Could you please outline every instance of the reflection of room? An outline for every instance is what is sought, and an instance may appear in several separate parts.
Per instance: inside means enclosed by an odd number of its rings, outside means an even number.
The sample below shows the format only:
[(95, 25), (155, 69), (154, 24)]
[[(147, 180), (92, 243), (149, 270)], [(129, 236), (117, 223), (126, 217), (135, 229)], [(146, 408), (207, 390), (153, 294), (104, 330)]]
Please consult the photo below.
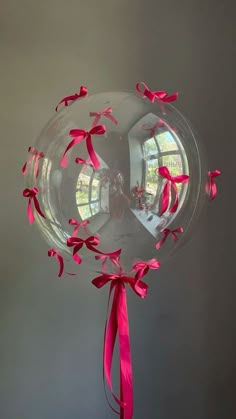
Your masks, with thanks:
[[(185, 152), (176, 132), (159, 118), (152, 114), (148, 114), (136, 123), (129, 133), (129, 145), (132, 150), (130, 154), (131, 164), (131, 172), (130, 176), (131, 182), (131, 189), (138, 185), (140, 189), (144, 190), (145, 205), (139, 202), (132, 210), (135, 215), (139, 220), (152, 234), (156, 235), (157, 231), (165, 227), (169, 223), (170, 214), (163, 215), (161, 220), (157, 214), (159, 201), (164, 183), (164, 179), (158, 176), (157, 169), (162, 166), (167, 166), (172, 176), (176, 176), (183, 173), (188, 174), (188, 164)], [(182, 184), (177, 184), (179, 196), (179, 208), (181, 207), (187, 190), (187, 186)]]

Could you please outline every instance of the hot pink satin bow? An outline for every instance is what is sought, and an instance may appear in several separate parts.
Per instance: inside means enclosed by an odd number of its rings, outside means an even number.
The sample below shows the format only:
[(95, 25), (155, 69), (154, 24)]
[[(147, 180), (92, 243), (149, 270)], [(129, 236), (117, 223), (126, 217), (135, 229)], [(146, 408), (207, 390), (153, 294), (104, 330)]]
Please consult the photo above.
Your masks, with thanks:
[(48, 256), (51, 257), (55, 257), (57, 259), (59, 266), (59, 270), (58, 277), (61, 277), (64, 271), (64, 261), (62, 256), (54, 249), (50, 249), (48, 252)]
[(142, 129), (145, 130), (149, 131), (150, 132), (150, 136), (153, 137), (154, 137), (158, 128), (163, 127), (165, 126), (164, 122), (162, 120), (158, 120), (152, 127), (148, 127), (148, 126), (144, 124), (143, 126), (142, 124)]
[(32, 154), (22, 168), (22, 174), (24, 175), (26, 174), (28, 165), (34, 162), (35, 162), (34, 171), (35, 176), (38, 177), (39, 171), (39, 159), (44, 157), (44, 153), (43, 152), (39, 152), (35, 149), (37, 148), (29, 147), (28, 150), (28, 152)]
[(117, 257), (121, 254), (121, 249), (118, 250), (114, 252), (106, 253), (102, 252), (93, 246), (97, 246), (99, 243), (99, 238), (96, 236), (89, 236), (88, 238), (84, 240), (84, 239), (77, 237), (69, 237), (67, 240), (67, 246), (70, 247), (74, 247), (73, 252), (73, 257), (74, 261), (78, 264), (81, 264), (82, 260), (80, 256), (77, 253), (84, 245), (90, 250), (94, 252), (112, 257)]
[(178, 92), (175, 93), (169, 96), (167, 92), (165, 91), (151, 91), (148, 87), (144, 82), (138, 82), (136, 85), (136, 90), (145, 97), (147, 97), (152, 103), (156, 100), (158, 100), (164, 102), (172, 102), (178, 99)]
[(98, 122), (99, 122), (101, 117), (104, 116), (111, 120), (114, 124), (117, 124), (118, 122), (114, 116), (112, 114), (112, 108), (110, 107), (111, 108), (106, 108), (103, 110), (99, 112), (90, 112), (89, 116), (94, 117), (94, 121), (93, 122), (92, 127), (96, 126)]
[(139, 288), (140, 279), (148, 273), (150, 269), (159, 269), (160, 267), (160, 262), (154, 258), (148, 261), (138, 261), (137, 263), (132, 266), (132, 271), (130, 272), (136, 271), (136, 272), (135, 279), (136, 277), (135, 290), (138, 286)]
[(30, 224), (32, 224), (33, 223), (35, 219), (32, 206), (32, 202), (33, 200), (34, 204), (36, 210), (41, 217), (46, 218), (44, 214), (42, 212), (40, 208), (38, 200), (36, 196), (38, 192), (38, 189), (35, 187), (31, 189), (27, 189), (29, 188), (24, 189), (23, 194), (24, 197), (29, 198), (27, 210), (28, 219)]
[(161, 215), (167, 211), (169, 205), (170, 193), (170, 189), (172, 188), (174, 195), (174, 201), (173, 206), (168, 210), (172, 213), (176, 212), (176, 211), (178, 207), (178, 192), (177, 188), (176, 183), (187, 183), (189, 179), (189, 176), (184, 174), (177, 176), (171, 176), (169, 170), (166, 166), (158, 167), (158, 171), (161, 176), (167, 179), (164, 188), (162, 192), (161, 208), (160, 215)]
[(72, 94), (74, 95), (67, 96), (62, 99), (61, 100), (56, 107), (55, 110), (57, 112), (59, 105), (63, 103), (66, 107), (70, 104), (68, 103), (71, 102), (73, 103), (76, 99), (80, 98), (85, 97), (88, 95), (88, 91), (87, 87), (83, 86), (80, 87), (80, 92), (78, 93)]
[(212, 201), (213, 200), (216, 198), (217, 193), (217, 189), (216, 184), (214, 180), (214, 178), (219, 176), (221, 173), (221, 171), (216, 169), (217, 170), (212, 171), (208, 171), (209, 185), (208, 183), (206, 189)]
[(103, 125), (98, 125), (94, 127), (89, 131), (87, 131), (80, 129), (72, 129), (69, 134), (70, 136), (75, 138), (69, 143), (62, 157), (61, 162), (61, 166), (66, 167), (66, 164), (67, 165), (65, 156), (68, 151), (74, 146), (85, 139), (88, 152), (92, 163), (95, 170), (97, 170), (100, 164), (93, 147), (91, 135), (103, 135), (106, 131), (106, 127)]
[(69, 221), (68, 221), (70, 225), (74, 225), (75, 227), (73, 231), (72, 236), (73, 237), (77, 236), (78, 231), (81, 226), (84, 229), (85, 233), (89, 235), (89, 233), (87, 229), (87, 225), (91, 222), (89, 220), (85, 220), (81, 222), (74, 219), (69, 219)]
[(176, 233), (183, 233), (183, 229), (184, 228), (180, 227), (173, 230), (171, 230), (167, 228), (162, 231), (162, 232), (164, 235), (164, 236), (156, 245), (156, 249), (159, 249), (164, 243), (169, 235), (171, 235), (174, 241), (177, 241), (178, 239), (178, 237)]

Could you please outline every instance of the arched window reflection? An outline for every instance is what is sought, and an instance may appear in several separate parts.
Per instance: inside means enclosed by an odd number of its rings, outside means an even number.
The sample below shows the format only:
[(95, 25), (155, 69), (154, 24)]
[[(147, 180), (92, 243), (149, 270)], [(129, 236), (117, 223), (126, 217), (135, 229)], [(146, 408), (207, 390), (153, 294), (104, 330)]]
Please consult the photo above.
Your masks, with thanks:
[(99, 213), (100, 209), (101, 191), (101, 187), (100, 183), (99, 174), (93, 170), (91, 166), (84, 164), (78, 177), (76, 191), (76, 202), (79, 214), (82, 220), (90, 218), (95, 214)]

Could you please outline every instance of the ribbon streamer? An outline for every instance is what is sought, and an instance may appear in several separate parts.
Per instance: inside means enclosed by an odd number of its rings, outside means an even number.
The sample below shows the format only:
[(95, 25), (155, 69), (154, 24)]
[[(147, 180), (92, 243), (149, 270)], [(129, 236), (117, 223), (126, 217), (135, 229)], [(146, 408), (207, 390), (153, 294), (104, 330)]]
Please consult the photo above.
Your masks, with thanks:
[(159, 175), (160, 175), (166, 179), (166, 181), (161, 197), (161, 208), (160, 215), (161, 215), (167, 211), (169, 205), (170, 193), (171, 188), (172, 188), (174, 196), (174, 202), (172, 206), (169, 211), (172, 213), (176, 212), (176, 211), (178, 207), (178, 192), (177, 188), (176, 183), (187, 183), (189, 179), (189, 176), (184, 174), (177, 176), (171, 176), (169, 170), (166, 166), (158, 167), (158, 171)]
[[(93, 279), (92, 283), (99, 289), (110, 282), (110, 287), (108, 303), (109, 308), (112, 292), (113, 294), (113, 299), (109, 317), (107, 316), (105, 327), (104, 336), (103, 367), (104, 377), (114, 399), (120, 408), (119, 414), (121, 419), (133, 419), (133, 390), (132, 367), (130, 341), (127, 303), (126, 292), (126, 285), (129, 285), (140, 298), (145, 298), (149, 286), (144, 282), (141, 279), (153, 265), (153, 269), (157, 269), (158, 262), (154, 260), (147, 262), (139, 262), (140, 265), (137, 266), (135, 278), (123, 272), (121, 267), (119, 274), (109, 273), (103, 273), (99, 276)], [(118, 397), (114, 394), (111, 376), (111, 372), (113, 359), (114, 349), (117, 336), (119, 340), (119, 353), (120, 375), (120, 396)]]
[(180, 227), (173, 230), (171, 230), (167, 228), (163, 230), (162, 229), (162, 234), (163, 232), (164, 236), (156, 245), (156, 249), (159, 249), (164, 243), (169, 235), (171, 235), (174, 241), (177, 241), (178, 239), (178, 237), (176, 233), (183, 233), (183, 229), (184, 228)]
[(42, 152), (38, 152), (36, 148), (32, 147), (28, 147), (28, 152), (32, 154), (22, 168), (22, 173), (24, 176), (27, 172), (28, 165), (33, 163), (34, 162), (35, 162), (34, 169), (34, 173), (37, 178), (39, 174), (39, 159), (44, 157), (44, 153)]
[(99, 112), (90, 112), (90, 117), (94, 117), (94, 122), (93, 120), (92, 128), (97, 125), (100, 120), (101, 117), (104, 116), (111, 120), (113, 123), (117, 125), (118, 123), (118, 122), (114, 116), (112, 114), (112, 108), (110, 107), (111, 108), (106, 108), (103, 110)]
[(208, 171), (208, 179), (209, 183), (207, 183), (206, 188), (206, 190), (208, 194), (209, 195), (211, 200), (214, 200), (216, 197), (217, 193), (217, 189), (216, 184), (214, 180), (214, 178), (219, 176), (220, 174), (221, 176), (221, 171), (217, 169), (213, 171)]
[(177, 100), (178, 96), (178, 92), (176, 92), (173, 94), (169, 96), (167, 92), (165, 91), (151, 91), (148, 87), (144, 82), (138, 82), (136, 85), (136, 90), (144, 97), (146, 97), (153, 103), (155, 100), (165, 102), (172, 102)]
[(106, 128), (105, 125), (98, 125), (94, 127), (89, 131), (84, 130), (80, 129), (72, 129), (69, 134), (70, 136), (75, 138), (68, 144), (68, 145), (62, 157), (61, 161), (61, 165), (62, 167), (66, 167), (67, 165), (65, 156), (68, 151), (74, 146), (80, 142), (84, 140), (86, 140), (86, 144), (88, 153), (94, 168), (96, 170), (98, 169), (100, 164), (93, 147), (91, 135), (102, 135), (106, 132)]
[(61, 100), (56, 107), (55, 109), (56, 113), (60, 104), (64, 103), (64, 106), (69, 106), (69, 102), (73, 103), (76, 100), (80, 98), (85, 97), (88, 95), (88, 91), (87, 87), (83, 86), (80, 87), (80, 92), (78, 93), (72, 94), (74, 95), (67, 96), (62, 99)]
[(54, 249), (50, 249), (48, 252), (48, 256), (51, 257), (55, 257), (58, 262), (59, 266), (58, 278), (59, 277), (61, 277), (64, 271), (64, 261), (62, 256)]
[(87, 229), (87, 225), (91, 223), (90, 222), (89, 220), (85, 220), (81, 222), (74, 219), (69, 219), (69, 221), (68, 221), (70, 225), (74, 225), (75, 226), (73, 231), (72, 236), (73, 237), (77, 236), (78, 231), (80, 227), (82, 227), (87, 235), (89, 235), (89, 233)]
[(38, 213), (41, 217), (46, 218), (44, 214), (42, 213), (37, 197), (38, 189), (35, 187), (31, 189), (28, 188), (24, 189), (23, 193), (23, 197), (29, 198), (27, 210), (28, 219), (30, 224), (32, 224), (33, 223), (35, 219), (32, 206), (32, 201), (33, 201), (35, 208)]
[(73, 252), (73, 257), (74, 261), (78, 264), (81, 264), (82, 260), (80, 256), (77, 253), (84, 245), (90, 250), (96, 253), (116, 258), (120, 256), (121, 250), (120, 248), (119, 250), (112, 252), (106, 253), (102, 252), (96, 248), (95, 248), (99, 243), (99, 238), (96, 236), (90, 236), (86, 239), (85, 240), (79, 237), (72, 237), (74, 236), (67, 238), (67, 246), (70, 247), (74, 247)]

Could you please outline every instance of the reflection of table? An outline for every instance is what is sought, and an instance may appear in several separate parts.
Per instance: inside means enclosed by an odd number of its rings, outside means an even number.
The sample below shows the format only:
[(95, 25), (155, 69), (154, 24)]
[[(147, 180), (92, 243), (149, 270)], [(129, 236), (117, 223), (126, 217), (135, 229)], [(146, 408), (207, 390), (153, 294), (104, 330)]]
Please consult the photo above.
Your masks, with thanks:
[[(167, 226), (168, 222), (168, 219), (162, 218), (164, 217), (161, 218), (156, 214), (151, 213), (150, 211), (147, 213), (144, 211), (136, 209), (131, 209), (132, 212), (136, 217), (142, 224), (152, 235), (152, 236), (156, 237), (159, 231)], [(153, 218), (148, 221), (149, 217), (151, 218), (151, 215), (152, 217)]]

